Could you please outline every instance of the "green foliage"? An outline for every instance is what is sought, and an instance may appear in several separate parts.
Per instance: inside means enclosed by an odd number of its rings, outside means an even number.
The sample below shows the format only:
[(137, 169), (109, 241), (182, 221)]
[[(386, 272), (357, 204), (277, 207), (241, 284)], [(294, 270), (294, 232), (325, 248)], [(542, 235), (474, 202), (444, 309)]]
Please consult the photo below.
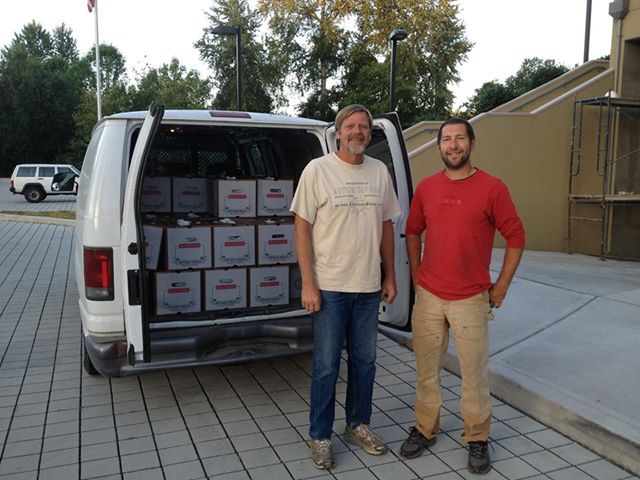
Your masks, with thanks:
[(235, 35), (219, 35), (212, 32), (216, 26), (227, 25), (241, 28), (242, 94), (242, 110), (261, 112), (271, 112), (282, 97), (282, 81), (270, 63), (270, 57), (264, 45), (255, 39), (261, 23), (255, 11), (250, 8), (246, 0), (221, 0), (214, 3), (207, 15), (210, 24), (204, 29), (203, 36), (194, 45), (199, 50), (201, 59), (206, 62), (215, 73), (213, 83), (218, 90), (212, 104), (215, 109), (237, 110), (236, 91), (236, 48)]
[(542, 85), (567, 72), (568, 68), (549, 59), (544, 60), (534, 57), (525, 59), (516, 73), (506, 79), (504, 85), (496, 80), (483, 84), (463, 106), (463, 116), (470, 117), (489, 111)]
[(137, 87), (131, 91), (132, 109), (137, 110), (146, 110), (153, 101), (161, 102), (167, 109), (207, 109), (210, 104), (211, 80), (201, 79), (195, 70), (188, 70), (174, 57), (169, 64), (165, 64), (158, 68), (148, 68), (137, 82)]
[(0, 54), (0, 114), (0, 175), (9, 176), (15, 165), (21, 163), (54, 163), (63, 152), (65, 146), (73, 134), (73, 113), (78, 102), (77, 95), (80, 83), (70, 64), (77, 55), (74, 42), (69, 41), (71, 33), (62, 27), (56, 29), (53, 37), (39, 25), (33, 22), (26, 26)]

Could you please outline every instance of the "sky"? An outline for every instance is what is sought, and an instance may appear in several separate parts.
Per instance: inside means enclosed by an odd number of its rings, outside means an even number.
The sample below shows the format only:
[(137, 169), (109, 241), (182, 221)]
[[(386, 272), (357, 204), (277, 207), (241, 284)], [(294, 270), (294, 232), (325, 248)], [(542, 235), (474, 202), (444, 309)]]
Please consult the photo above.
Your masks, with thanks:
[[(585, 0), (459, 0), (460, 17), (465, 25), (467, 37), (474, 45), (466, 61), (459, 67), (460, 83), (451, 86), (455, 96), (455, 106), (461, 106), (483, 83), (493, 80), (503, 81), (516, 72), (525, 58), (536, 57), (551, 59), (570, 68), (583, 62), (586, 4)], [(176, 57), (189, 69), (197, 69), (204, 77), (212, 72), (200, 59), (193, 45), (200, 38), (207, 23), (206, 13), (214, 0), (185, 0), (181, 2), (129, 0), (98, 0), (100, 42), (115, 45), (126, 58), (130, 79), (146, 67), (158, 67)], [(72, 30), (82, 56), (95, 44), (95, 16), (87, 11), (86, 0), (31, 0), (11, 3), (11, 8), (4, 8), (0, 17), (0, 46), (7, 46), (24, 25), (34, 20), (50, 31), (63, 23)], [(612, 19), (608, 14), (609, 0), (592, 0), (592, 9), (589, 60), (610, 54)], [(394, 25), (389, 30), (402, 27)]]

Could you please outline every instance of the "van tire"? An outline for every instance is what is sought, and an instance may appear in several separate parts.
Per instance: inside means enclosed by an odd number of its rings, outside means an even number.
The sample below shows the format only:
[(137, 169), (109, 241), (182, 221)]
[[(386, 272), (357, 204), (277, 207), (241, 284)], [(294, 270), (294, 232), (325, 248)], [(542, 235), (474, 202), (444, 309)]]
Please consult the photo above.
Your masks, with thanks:
[(42, 201), (46, 198), (46, 194), (44, 190), (40, 187), (36, 186), (28, 186), (24, 191), (24, 196), (26, 200), (30, 203), (38, 203)]
[(90, 357), (85, 349), (83, 352), (83, 365), (84, 369), (89, 375), (93, 376), (100, 375), (99, 371), (95, 368), (92, 362)]

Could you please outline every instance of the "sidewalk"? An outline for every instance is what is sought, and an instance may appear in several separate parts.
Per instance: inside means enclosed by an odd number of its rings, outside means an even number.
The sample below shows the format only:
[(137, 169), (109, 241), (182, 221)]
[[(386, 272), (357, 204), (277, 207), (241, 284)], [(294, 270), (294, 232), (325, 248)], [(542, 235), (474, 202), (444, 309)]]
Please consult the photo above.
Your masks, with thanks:
[[(502, 400), (620, 465), (636, 473), (640, 473), (640, 317), (640, 263), (611, 260), (602, 261), (595, 257), (559, 253), (526, 251), (503, 307), (495, 311), (495, 319), (490, 326), (491, 359), (490, 364), (492, 393)], [(459, 374), (454, 348), (451, 344), (444, 368)], [(491, 271), (496, 275), (501, 265), (503, 250), (495, 249)], [(402, 342), (407, 344), (411, 341), (407, 336)]]
[[(339, 404), (333, 437), (338, 464), (331, 472), (318, 471), (310, 464), (307, 439), (311, 356), (305, 355), (220, 368), (212, 367), (158, 372), (134, 377), (109, 379), (87, 375), (81, 367), (82, 347), (75, 277), (71, 259), (73, 228), (64, 226), (0, 221), (0, 480), (54, 479), (183, 480), (294, 480), (317, 477), (340, 480), (455, 480), (479, 478), (486, 480), (639, 480), (633, 475), (561, 434), (565, 419), (553, 417), (555, 398), (549, 398), (551, 420), (540, 422), (522, 412), (526, 402), (494, 400), (491, 438), (492, 472), (481, 477), (466, 472), (466, 448), (459, 442), (462, 425), (459, 409), (460, 378), (445, 371), (442, 378), (444, 404), (437, 444), (417, 460), (401, 460), (396, 453), (414, 419), (415, 363), (412, 353), (389, 338), (379, 337), (372, 424), (392, 449), (383, 457), (372, 457), (343, 441), (346, 366), (337, 386)], [(542, 257), (540, 266), (534, 252), (528, 253), (506, 304), (493, 323), (493, 366), (506, 366), (531, 375), (524, 353), (551, 332), (600, 301), (636, 308), (638, 303), (625, 302), (625, 275), (638, 284), (638, 264), (615, 264), (581, 256), (565, 257), (576, 265), (562, 266), (563, 256)], [(594, 295), (564, 288), (574, 280), (565, 273), (574, 271), (585, 280), (590, 274), (595, 288), (604, 277), (608, 299), (591, 299)], [(553, 345), (543, 351), (545, 360), (563, 359), (564, 349)], [(570, 387), (575, 377), (559, 377), (574, 364), (566, 363), (553, 372)], [(637, 394), (637, 377), (630, 375), (621, 383)], [(606, 325), (614, 324), (620, 316), (617, 309), (607, 312)], [(628, 344), (637, 343), (637, 333), (627, 328)], [(545, 292), (550, 300), (542, 302), (531, 292)], [(610, 398), (587, 396), (598, 406)], [(615, 383), (617, 379), (604, 376), (597, 381)], [(621, 354), (629, 368), (634, 358)], [(593, 449), (611, 441), (599, 438)], [(586, 364), (601, 376), (599, 365)], [(601, 269), (618, 266), (611, 275)], [(531, 389), (529, 395), (542, 397), (540, 391)], [(577, 343), (569, 329), (569, 343)], [(550, 277), (559, 287), (547, 286)], [(601, 408), (610, 416), (613, 407)], [(625, 404), (631, 407), (636, 395)], [(580, 360), (580, 348), (574, 358)]]

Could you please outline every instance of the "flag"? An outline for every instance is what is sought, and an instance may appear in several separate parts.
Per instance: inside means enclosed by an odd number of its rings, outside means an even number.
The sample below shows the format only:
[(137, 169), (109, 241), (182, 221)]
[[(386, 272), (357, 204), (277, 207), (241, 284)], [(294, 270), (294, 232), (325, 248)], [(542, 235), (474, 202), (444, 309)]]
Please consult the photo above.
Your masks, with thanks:
[(91, 13), (95, 7), (96, 5), (96, 1), (98, 0), (87, 0), (87, 7), (89, 12)]

